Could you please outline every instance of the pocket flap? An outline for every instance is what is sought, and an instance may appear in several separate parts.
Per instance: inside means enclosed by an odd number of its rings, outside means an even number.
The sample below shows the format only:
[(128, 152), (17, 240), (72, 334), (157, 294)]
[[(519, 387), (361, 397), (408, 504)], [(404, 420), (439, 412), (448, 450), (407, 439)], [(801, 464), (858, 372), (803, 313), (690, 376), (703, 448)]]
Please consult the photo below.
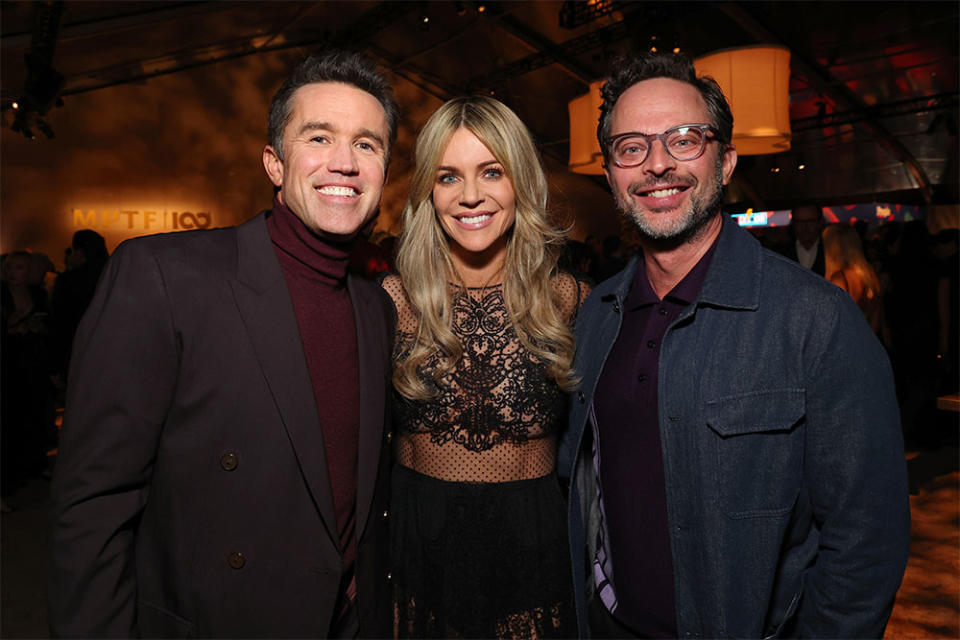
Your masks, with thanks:
[(762, 432), (790, 431), (805, 415), (805, 389), (775, 389), (752, 392), (712, 400), (705, 403), (705, 415), (708, 426), (723, 437)]

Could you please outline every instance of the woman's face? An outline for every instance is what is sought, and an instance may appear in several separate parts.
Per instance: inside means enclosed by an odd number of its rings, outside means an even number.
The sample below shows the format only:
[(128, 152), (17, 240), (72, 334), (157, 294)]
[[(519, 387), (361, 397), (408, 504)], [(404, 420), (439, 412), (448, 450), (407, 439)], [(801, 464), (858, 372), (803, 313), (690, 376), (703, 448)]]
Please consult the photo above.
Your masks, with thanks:
[(506, 234), (514, 223), (516, 215), (514, 190), (511, 180), (507, 177), (504, 166), (473, 133), (462, 127), (454, 132), (443, 153), (437, 170), (433, 191), (433, 203), (438, 217), (449, 239), (451, 251), (457, 264), (467, 263), (476, 266), (501, 262), (506, 252)]
[(21, 256), (11, 256), (4, 261), (3, 270), (5, 278), (10, 285), (18, 286), (27, 284), (30, 264), (28, 258)]

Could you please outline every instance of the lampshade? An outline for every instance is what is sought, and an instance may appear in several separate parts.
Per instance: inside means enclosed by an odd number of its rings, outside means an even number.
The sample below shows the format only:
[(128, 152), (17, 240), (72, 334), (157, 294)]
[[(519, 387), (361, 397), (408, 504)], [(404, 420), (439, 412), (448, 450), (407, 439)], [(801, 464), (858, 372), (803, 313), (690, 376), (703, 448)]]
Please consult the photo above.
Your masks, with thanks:
[(597, 81), (590, 84), (588, 93), (569, 102), (568, 106), (570, 126), (569, 151), (568, 168), (574, 173), (597, 175), (603, 174), (602, 163), (602, 155), (596, 133), (599, 118), (601, 101), (600, 92), (602, 81)]
[(696, 59), (694, 63), (698, 76), (710, 75), (719, 84), (730, 105), (734, 118), (733, 141), (739, 155), (756, 155), (782, 152), (790, 149), (791, 134), (789, 112), (790, 53), (787, 48), (764, 45), (719, 51)]

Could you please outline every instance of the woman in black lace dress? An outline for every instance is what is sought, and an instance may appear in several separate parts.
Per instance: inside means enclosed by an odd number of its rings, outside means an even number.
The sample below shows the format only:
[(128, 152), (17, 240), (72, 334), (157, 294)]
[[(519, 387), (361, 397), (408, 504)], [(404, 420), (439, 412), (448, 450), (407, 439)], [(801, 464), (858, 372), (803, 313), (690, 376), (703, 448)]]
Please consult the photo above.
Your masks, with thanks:
[(570, 275), (556, 270), (564, 235), (547, 220), (547, 182), (529, 131), (508, 107), (488, 97), (471, 97), (448, 101), (427, 121), (417, 141), (416, 158), (397, 263), (398, 273), (382, 281), (398, 312), (394, 380), (397, 465), (393, 476), (392, 545), (396, 630), (398, 637), (525, 638), (565, 637), (576, 634), (564, 503), (555, 474), (556, 433), (566, 414), (566, 391), (572, 387), (572, 321), (589, 290)]

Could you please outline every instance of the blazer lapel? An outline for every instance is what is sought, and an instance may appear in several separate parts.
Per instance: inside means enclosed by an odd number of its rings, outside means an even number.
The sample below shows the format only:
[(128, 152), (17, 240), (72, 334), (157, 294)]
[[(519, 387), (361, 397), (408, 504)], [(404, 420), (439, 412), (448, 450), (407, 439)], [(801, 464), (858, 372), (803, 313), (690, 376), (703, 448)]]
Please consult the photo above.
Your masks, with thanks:
[(321, 426), (295, 314), (287, 286), (266, 229), (265, 216), (261, 214), (238, 228), (238, 265), (237, 280), (230, 282), (236, 302), (286, 432), (297, 458), (301, 472), (330, 537), (339, 549), (339, 534), (327, 467)]
[(386, 384), (386, 376), (389, 365), (389, 330), (385, 316), (383, 303), (378, 296), (381, 292), (373, 284), (348, 275), (348, 285), (357, 328), (359, 391), (360, 404), (358, 417), (359, 433), (357, 508), (357, 540), (361, 539), (371, 508), (378, 470), (381, 450), (384, 445), (384, 433)]

